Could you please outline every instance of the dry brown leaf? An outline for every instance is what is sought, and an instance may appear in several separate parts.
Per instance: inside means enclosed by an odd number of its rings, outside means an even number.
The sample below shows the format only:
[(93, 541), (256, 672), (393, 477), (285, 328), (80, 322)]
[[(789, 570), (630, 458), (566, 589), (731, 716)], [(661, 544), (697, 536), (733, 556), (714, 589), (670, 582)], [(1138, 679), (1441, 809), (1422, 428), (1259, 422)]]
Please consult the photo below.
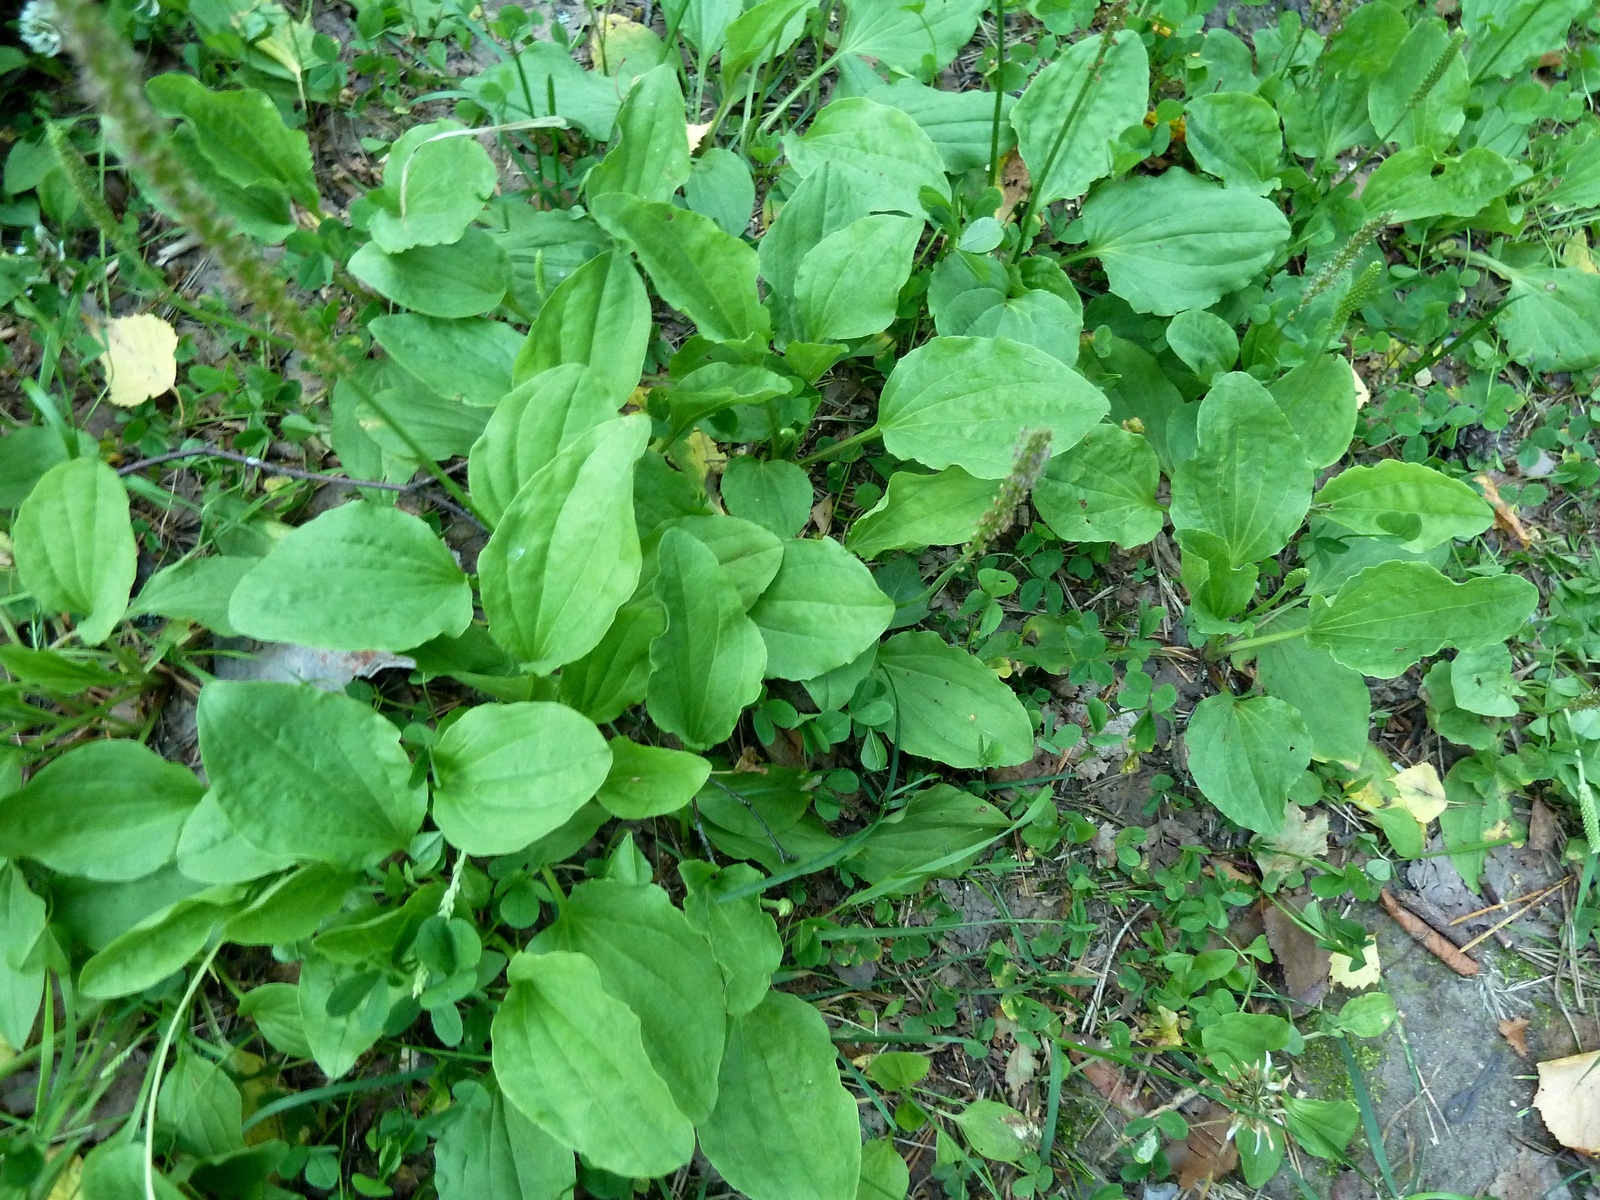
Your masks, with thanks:
[(1316, 1005), (1327, 992), (1329, 983), (1330, 953), (1277, 905), (1264, 901), (1262, 914), (1268, 943), (1283, 973), (1285, 994), (1298, 1003), (1306, 1005)]
[(830, 496), (826, 496), (811, 508), (811, 520), (816, 527), (820, 536), (826, 537), (831, 529), (834, 506), (834, 499)]
[(1032, 1050), (1018, 1043), (1007, 1057), (1004, 1074), (1006, 1084), (1014, 1099), (1035, 1076), (1037, 1072), (1037, 1062)]
[(1538, 1063), (1539, 1085), (1534, 1101), (1548, 1130), (1563, 1146), (1590, 1155), (1600, 1154), (1600, 1050)]
[(1541, 853), (1553, 852), (1559, 844), (1561, 832), (1560, 823), (1552, 808), (1536, 797), (1531, 806), (1527, 846), (1530, 850)]
[(1514, 508), (1507, 504), (1500, 495), (1496, 482), (1488, 473), (1481, 473), (1473, 478), (1483, 489), (1485, 498), (1490, 504), (1494, 514), (1494, 527), (1504, 533), (1516, 538), (1522, 547), (1531, 545), (1532, 538), (1526, 527), (1521, 521)]
[(1094, 1056), (1085, 1056), (1079, 1065), (1082, 1074), (1102, 1097), (1128, 1115), (1141, 1115), (1144, 1109), (1135, 1096), (1121, 1070), (1116, 1065)]
[(1031, 177), (1019, 151), (1014, 150), (1001, 159), (1000, 189), (1004, 200), (995, 214), (997, 221), (1005, 222), (1019, 206), (1025, 202), (1031, 190)]
[(1498, 1021), (1498, 1030), (1519, 1057), (1525, 1059), (1531, 1055), (1527, 1037), (1530, 1023), (1527, 1017), (1517, 1018)]
[(102, 359), (110, 392), (108, 398), (112, 404), (121, 407), (133, 407), (171, 390), (176, 380), (177, 361), (175, 355), (178, 339), (175, 329), (165, 320), (148, 313), (108, 320), (104, 331), (106, 346)]
[(1225, 1107), (1213, 1101), (1207, 1101), (1203, 1109), (1187, 1118), (1189, 1130), (1186, 1142), (1168, 1147), (1169, 1164), (1176, 1173), (1180, 1189), (1193, 1188), (1208, 1181), (1219, 1179), (1235, 1169), (1238, 1163), (1238, 1154), (1234, 1142), (1226, 1136), (1234, 1115)]

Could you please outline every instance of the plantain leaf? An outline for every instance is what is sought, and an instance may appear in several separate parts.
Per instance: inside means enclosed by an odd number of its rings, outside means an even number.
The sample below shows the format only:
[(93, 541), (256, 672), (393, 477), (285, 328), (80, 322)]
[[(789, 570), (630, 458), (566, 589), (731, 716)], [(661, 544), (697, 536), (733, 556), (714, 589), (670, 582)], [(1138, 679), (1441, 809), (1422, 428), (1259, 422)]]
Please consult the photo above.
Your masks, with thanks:
[(570, 363), (547, 369), (524, 380), (501, 399), (469, 455), (469, 480), (473, 501), (486, 520), (498, 523), (522, 486), (576, 440), (615, 416), (616, 406), (583, 365)]
[(100, 740), (79, 745), (46, 764), (24, 787), (0, 798), (0, 858), (30, 858), (56, 871), (95, 880), (122, 881), (143, 878), (173, 860), (184, 824), (206, 790), (190, 769), (166, 761), (142, 744), (127, 740)]
[(924, 631), (899, 633), (879, 646), (876, 662), (894, 690), (897, 708), (894, 738), (904, 752), (962, 768), (1015, 765), (1031, 760), (1033, 753), (1032, 725), (1014, 693), (986, 665), (964, 651), (946, 644), (936, 633)]
[(1289, 223), (1270, 200), (1210, 183), (1174, 167), (1157, 177), (1139, 176), (1101, 186), (1083, 204), (1080, 232), (1087, 243), (1086, 252), (1098, 258), (1107, 272), (1110, 290), (1138, 311), (1168, 316), (1186, 309), (1204, 309), (1250, 283), (1271, 264), (1289, 241)]
[(998, 496), (1000, 481), (975, 478), (960, 467), (953, 466), (928, 476), (900, 470), (891, 476), (884, 497), (852, 524), (846, 543), (848, 549), (868, 560), (893, 549), (917, 549), (932, 545), (955, 545), (970, 541), (983, 515)]
[(744, 708), (759, 696), (768, 654), (758, 627), (746, 614), (739, 593), (710, 548), (682, 529), (668, 529), (657, 550), (659, 571), (654, 590), (667, 616), (666, 630), (651, 643), (647, 706), (651, 717), (661, 728), (677, 735), (689, 748), (706, 748), (729, 737)]
[(511, 986), (493, 1020), (491, 1033), (494, 1073), (508, 1100), (535, 1124), (603, 1169), (622, 1176), (648, 1178), (665, 1174), (688, 1162), (694, 1150), (694, 1127), (676, 1105), (668, 1086), (645, 1054), (640, 1021), (629, 1007), (606, 990), (595, 962), (580, 953), (519, 954), (506, 970)]
[(608, 742), (612, 755), (611, 767), (595, 798), (614, 816), (629, 820), (642, 820), (680, 810), (688, 804), (705, 784), (711, 770), (711, 763), (697, 755), (673, 749), (638, 744), (626, 738), (617, 737)]
[(1202, 530), (1220, 537), (1227, 545), (1233, 567), (1255, 562), (1279, 551), (1300, 527), (1311, 501), (1312, 473), (1290, 424), (1265, 388), (1248, 375), (1235, 372), (1220, 377), (1200, 405), (1197, 424), (1198, 448), (1194, 456), (1179, 466), (1172, 477), (1171, 519), (1175, 528)]
[(1021, 155), (1032, 177), (1035, 204), (1041, 207), (1056, 200), (1081, 196), (1093, 182), (1112, 173), (1112, 144), (1127, 127), (1138, 125), (1145, 116), (1149, 82), (1148, 60), (1142, 39), (1131, 30), (1117, 33), (1097, 71), (1092, 69), (1102, 47), (1101, 37), (1087, 37), (1071, 45), (1033, 79), (1011, 113), (1010, 121), (1017, 134)]
[(1493, 524), (1493, 512), (1487, 502), (1468, 485), (1421, 464), (1390, 459), (1371, 466), (1354, 466), (1331, 478), (1316, 494), (1315, 501), (1331, 520), (1359, 534), (1374, 536), (1389, 535), (1399, 537), (1404, 548), (1418, 554), (1454, 538), (1471, 538)]
[(783, 544), (782, 565), (749, 612), (766, 646), (766, 676), (772, 678), (807, 680), (849, 663), (875, 643), (889, 625), (894, 613), (894, 602), (884, 594), (862, 562), (837, 542), (827, 538), (816, 540), (794, 539)]
[(610, 879), (591, 880), (571, 890), (557, 920), (530, 943), (530, 952), (568, 951), (584, 955), (595, 964), (605, 991), (628, 1006), (638, 1016), (644, 1051), (670, 1090), (676, 1107), (696, 1123), (708, 1117), (716, 1100), (718, 1067), (722, 1057), (726, 1030), (721, 975), (708, 943), (660, 887)]
[(629, 92), (618, 115), (618, 140), (588, 175), (583, 186), (590, 202), (607, 193), (622, 193), (654, 201), (667, 201), (690, 176), (690, 153), (684, 113), (684, 100), (675, 68), (664, 62), (641, 75)]
[(603, 228), (633, 249), (664, 301), (686, 314), (704, 336), (721, 341), (734, 341), (754, 336), (763, 341), (771, 334), (770, 320), (756, 289), (757, 259), (755, 251), (739, 239), (723, 232), (710, 218), (669, 204), (612, 192), (595, 200), (592, 213)]
[(939, 151), (915, 121), (901, 110), (858, 97), (830, 102), (811, 123), (803, 136), (785, 135), (784, 146), (790, 165), (802, 181), (829, 164), (854, 203), (864, 206), (861, 212), (892, 211), (921, 219), (924, 211), (919, 194), (924, 186), (944, 197), (950, 193)]
[(727, 1048), (722, 1062), (718, 1106), (700, 1129), (701, 1151), (730, 1185), (753, 1200), (856, 1200), (862, 1143), (855, 1101), (839, 1082), (834, 1048), (824, 1019), (805, 1001), (786, 993), (770, 991), (758, 1007), (730, 1022)]
[(917, 7), (900, 0), (858, 0), (849, 7), (837, 52), (874, 58), (895, 72), (927, 78), (948, 65), (971, 39), (983, 8), (983, 0), (931, 0)]
[(858, 219), (822, 240), (802, 258), (794, 280), (795, 296), (808, 339), (818, 342), (851, 340), (882, 332), (894, 320), (901, 288), (910, 276), (913, 258), (922, 230), (922, 222), (892, 214), (876, 214)]
[(1109, 410), (1104, 395), (1080, 375), (1045, 352), (1000, 338), (935, 337), (899, 360), (880, 397), (877, 427), (890, 454), (916, 460), (937, 469), (956, 464), (975, 476), (997, 480), (1011, 473), (1020, 437), (1025, 430), (1046, 429), (1052, 433), (1051, 451), (1058, 454), (1077, 443)]
[(46, 471), (22, 504), (11, 531), (15, 564), (20, 580), (42, 610), (82, 615), (76, 632), (85, 646), (103, 642), (123, 617), (136, 575), (138, 554), (130, 519), (127, 491), (115, 472), (98, 458), (84, 457), (64, 461)]
[(426, 806), (426, 790), (412, 780), (412, 766), (400, 745), (398, 728), (370, 708), (341, 694), (324, 693), (310, 686), (268, 682), (213, 681), (202, 688), (197, 714), (199, 745), (214, 797), (236, 831), (265, 852), (359, 868), (406, 846), (421, 824)]
[(1144, 544), (1160, 532), (1166, 516), (1155, 495), (1159, 480), (1159, 464), (1155, 451), (1141, 434), (1129, 432), (1116, 425), (1100, 424), (1090, 429), (1079, 444), (1052, 458), (1034, 488), (1033, 501), (1040, 516), (1060, 538), (1070, 541), (1112, 541), (1125, 548)]
[(528, 479), (506, 511), (478, 560), (482, 601), (494, 639), (535, 673), (544, 674), (589, 652), (601, 641), (617, 611), (636, 588), (642, 560), (633, 515), (633, 470), (648, 438), (649, 419), (640, 413), (607, 422), (579, 438)]
[(360, 501), (337, 506), (287, 534), (234, 588), (229, 607), (230, 623), (246, 636), (340, 651), (402, 651), (440, 636), (459, 636), (472, 620), (472, 595), (468, 582), (443, 543), (420, 518), (382, 504)]
[(1282, 830), (1289, 789), (1309, 765), (1311, 738), (1299, 711), (1272, 696), (1257, 696), (1242, 700), (1230, 695), (1207, 696), (1195, 708), (1185, 732), (1188, 767), (1201, 791), (1222, 813), (1237, 824), (1258, 833), (1273, 834)]
[(1367, 675), (1388, 679), (1398, 677), (1418, 661), (1448, 645), (1467, 650), (1504, 640), (1524, 624), (1538, 603), (1538, 591), (1530, 581), (1511, 575), (1480, 577), (1456, 584), (1426, 562), (1388, 561), (1367, 568), (1345, 582), (1330, 601), (1313, 596), (1307, 642), (1328, 651), (1338, 661)]
[(758, 893), (732, 898), (732, 889), (757, 884), (763, 877), (749, 864), (734, 864), (718, 869), (707, 863), (690, 860), (679, 863), (678, 870), (687, 890), (683, 911), (691, 926), (707, 938), (722, 974), (727, 1012), (735, 1017), (753, 1010), (769, 992), (772, 975), (782, 962), (783, 944), (773, 917), (763, 909)]
[(611, 752), (594, 723), (569, 707), (548, 702), (479, 705), (446, 728), (432, 750), (436, 781), (432, 815), (446, 839), (465, 854), (483, 855), (514, 853), (559, 828), (593, 797), (611, 769)]
[(586, 393), (584, 404), (618, 410), (638, 385), (651, 329), (650, 303), (639, 275), (623, 253), (611, 251), (587, 260), (562, 282), (544, 303), (514, 364), (513, 382), (519, 385), (552, 368), (575, 363), (585, 367), (592, 396)]
[(573, 1154), (506, 1101), (500, 1090), (471, 1079), (458, 1083), (453, 1090), (454, 1102), (447, 1111), (451, 1118), (436, 1142), (434, 1181), (440, 1200), (561, 1200), (572, 1195), (577, 1178)]

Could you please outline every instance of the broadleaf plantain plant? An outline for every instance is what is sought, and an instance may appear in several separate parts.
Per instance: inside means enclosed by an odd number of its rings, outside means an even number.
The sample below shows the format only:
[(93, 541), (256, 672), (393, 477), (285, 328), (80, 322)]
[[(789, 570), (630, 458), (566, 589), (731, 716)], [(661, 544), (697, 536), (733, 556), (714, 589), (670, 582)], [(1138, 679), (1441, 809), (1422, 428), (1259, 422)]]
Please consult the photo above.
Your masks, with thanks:
[[(704, 1158), (753, 1200), (849, 1200), (895, 1172), (868, 1152), (822, 1016), (770, 982), (785, 953), (767, 890), (834, 865), (871, 884), (847, 903), (914, 891), (1054, 808), (1025, 804), (1011, 816), (948, 786), (896, 789), (907, 759), (956, 773), (1028, 764), (1050, 732), (999, 673), (1049, 669), (1065, 622), (1050, 614), (955, 645), (928, 606), (1003, 534), (1024, 502), (1059, 543), (1175, 544), (1190, 643), (1216, 663), (1254, 664), (1254, 687), (1202, 699), (1185, 728), (1188, 767), (1203, 796), (1246, 831), (1276, 834), (1310, 762), (1360, 764), (1368, 741), (1367, 677), (1394, 678), (1444, 648), (1484, 652), (1529, 620), (1536, 589), (1516, 575), (1450, 568), (1451, 547), (1490, 527), (1492, 508), (1469, 484), (1399, 458), (1341, 469), (1359, 417), (1344, 328), (1384, 288), (1379, 232), (1401, 222), (1432, 243), (1511, 230), (1514, 207), (1593, 204), (1594, 140), (1577, 142), (1554, 190), (1520, 163), (1527, 128), (1495, 122), (1490, 103), (1565, 37), (1582, 4), (1467, 0), (1459, 32), (1413, 5), (1365, 4), (1327, 39), (1286, 19), (1251, 52), (1224, 30), (1198, 36), (1199, 4), (1114, 4), (1034, 75), (998, 74), (1015, 96), (943, 92), (928, 84), (975, 35), (981, 3), (849, 0), (837, 27), (805, 0), (768, 0), (737, 14), (701, 0), (667, 6), (670, 34), (650, 67), (583, 70), (559, 47), (533, 41), (465, 83), (457, 120), (417, 124), (391, 146), (382, 181), (340, 218), (322, 213), (307, 143), (263, 92), (163, 74), (136, 91), (128, 54), (89, 0), (57, 0), (109, 138), (153, 203), (192, 226), (327, 382), (328, 439), (360, 498), (158, 572), (139, 587), (125, 480), (64, 426), (10, 526), (17, 574), (40, 631), (62, 613), (81, 644), (132, 670), (119, 630), (134, 616), (322, 650), (407, 656), (419, 682), (453, 679), (471, 699), (409, 724), (306, 684), (207, 680), (197, 696), (201, 778), (126, 737), (29, 758), (0, 803), (0, 851), (9, 859), (5, 1039), (27, 1044), (49, 974), (67, 994), (105, 1002), (151, 990), (225, 944), (266, 947), (298, 974), (239, 997), (269, 1043), (339, 1079), (377, 1042), (426, 1016), (437, 1043), (493, 1070), (459, 1074), (437, 1150), (440, 1195), (567, 1196), (579, 1170), (650, 1179)], [(84, 1176), (166, 1195), (155, 1138), (201, 1190), (235, 1169), (257, 1185), (291, 1150), (211, 1141), (165, 1110), (218, 1085), (185, 1048), (120, 1135), (92, 1153)], [(1510, 286), (1497, 326), (1517, 361), (1539, 370), (1600, 364), (1596, 278), (1513, 242), (1484, 251), (1452, 252)], [(476, 132), (565, 126), (597, 146), (578, 204), (559, 212), (504, 191)], [(342, 340), (291, 301), (257, 247), (296, 236), (296, 206), (339, 250), (336, 277), (381, 299)], [(840, 838), (821, 820), (817, 774), (798, 768), (741, 769), (739, 748), (781, 727), (805, 756), (847, 753), (885, 784), (858, 831)], [(758, 77), (809, 30), (830, 99), (808, 115), (754, 105)], [(394, 497), (425, 471), (489, 534), (471, 563)], [(834, 498), (871, 446), (885, 484), (839, 539), (814, 512), (816, 464)], [(663, 820), (704, 851), (658, 881), (623, 830)], [(40, 639), (5, 665), (62, 680), (95, 668)], [(609, 821), (618, 832), (589, 879), (564, 886), (557, 873)], [(871, 397), (852, 429), (824, 398), (830, 371)], [(1253, 1177), (1282, 1156), (1283, 1119), (1261, 1120)], [(956, 547), (933, 579), (901, 552)], [(1194, 1045), (1223, 1055), (1230, 1027), (1221, 1013)], [(1349, 153), (1383, 158), (1356, 196)], [(203, 967), (171, 1017), (162, 1059)]]

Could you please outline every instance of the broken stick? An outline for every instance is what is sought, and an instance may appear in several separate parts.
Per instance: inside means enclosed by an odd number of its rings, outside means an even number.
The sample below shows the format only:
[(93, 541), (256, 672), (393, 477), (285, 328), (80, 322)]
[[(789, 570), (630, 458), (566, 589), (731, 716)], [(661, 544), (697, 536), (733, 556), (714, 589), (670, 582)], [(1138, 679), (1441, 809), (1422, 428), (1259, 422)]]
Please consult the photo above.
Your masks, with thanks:
[(1415, 940), (1431, 953), (1460, 975), (1470, 977), (1479, 973), (1479, 964), (1419, 917), (1405, 908), (1386, 887), (1379, 895), (1383, 906), (1393, 919)]

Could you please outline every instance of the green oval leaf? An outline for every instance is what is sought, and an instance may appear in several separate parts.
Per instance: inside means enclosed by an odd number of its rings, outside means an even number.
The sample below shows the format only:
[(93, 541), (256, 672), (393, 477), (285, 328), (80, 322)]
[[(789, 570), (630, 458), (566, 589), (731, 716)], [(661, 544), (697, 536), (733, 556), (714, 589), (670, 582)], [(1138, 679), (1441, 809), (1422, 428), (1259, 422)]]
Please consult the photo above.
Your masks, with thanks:
[(1221, 376), (1200, 405), (1197, 423), (1198, 451), (1173, 472), (1170, 516), (1175, 529), (1203, 530), (1224, 539), (1235, 567), (1258, 561), (1280, 550), (1299, 529), (1310, 504), (1313, 475), (1290, 424), (1270, 394), (1250, 376), (1236, 372)]
[(700, 1129), (701, 1150), (727, 1182), (752, 1200), (856, 1200), (860, 1169), (860, 1124), (854, 1100), (839, 1082), (834, 1046), (823, 1018), (805, 1001), (783, 992), (769, 992), (759, 1006), (730, 1023), (716, 1109)]
[(1082, 195), (1094, 181), (1112, 173), (1112, 144), (1123, 130), (1144, 120), (1149, 86), (1148, 60), (1142, 39), (1133, 31), (1118, 32), (1098, 71), (1091, 70), (1102, 45), (1100, 37), (1086, 37), (1071, 45), (1033, 79), (1011, 113), (1011, 124), (1016, 130), (1023, 160), (1030, 170), (1037, 206)]
[(1504, 640), (1522, 626), (1538, 603), (1538, 591), (1530, 581), (1511, 575), (1480, 577), (1456, 584), (1427, 563), (1392, 561), (1370, 566), (1345, 582), (1330, 602), (1313, 596), (1308, 640), (1351, 668), (1379, 678), (1396, 678), (1421, 659), (1448, 645), (1465, 650)]
[(794, 279), (795, 300), (808, 338), (814, 341), (841, 341), (867, 337), (885, 330), (895, 318), (900, 291), (911, 273), (912, 262), (923, 228), (923, 222), (894, 214), (876, 214), (859, 219), (821, 240), (801, 261)]
[(669, 204), (612, 192), (595, 200), (591, 211), (601, 226), (633, 250), (664, 301), (686, 314), (704, 336), (721, 341), (737, 341), (754, 335), (764, 342), (770, 334), (770, 320), (756, 289), (757, 259), (755, 251), (739, 239), (723, 232), (710, 218)]
[(615, 416), (616, 406), (595, 384), (590, 371), (580, 364), (571, 363), (550, 368), (526, 379), (500, 399), (482, 435), (472, 447), (469, 456), (469, 480), (473, 502), (488, 522), (498, 523), (522, 486), (576, 440)]
[(491, 1038), (495, 1074), (507, 1098), (530, 1120), (601, 1168), (623, 1176), (645, 1178), (662, 1175), (688, 1162), (694, 1150), (694, 1129), (645, 1053), (639, 1017), (605, 989), (595, 963), (579, 953), (519, 954), (507, 970), (511, 985), (493, 1020)]
[(690, 176), (690, 151), (684, 112), (684, 100), (675, 66), (664, 63), (645, 72), (632, 85), (618, 115), (618, 140), (588, 175), (583, 186), (591, 205), (598, 197), (610, 193), (622, 193), (653, 201), (667, 201)]
[(1258, 833), (1273, 834), (1282, 830), (1289, 789), (1309, 765), (1311, 738), (1299, 711), (1273, 697), (1259, 696), (1241, 700), (1227, 694), (1206, 697), (1195, 708), (1184, 735), (1188, 767), (1201, 791), (1224, 815), (1237, 824)]
[(789, 134), (784, 138), (785, 153), (794, 172), (803, 181), (826, 165), (833, 167), (837, 182), (861, 209), (856, 216), (872, 211), (897, 211), (920, 219), (924, 212), (919, 194), (925, 186), (946, 197), (950, 192), (939, 151), (913, 119), (901, 110), (860, 98), (848, 98), (828, 103), (809, 125), (803, 137)]
[(1081, 225), (1088, 253), (1098, 258), (1107, 272), (1110, 290), (1139, 311), (1169, 316), (1186, 309), (1203, 309), (1249, 284), (1270, 265), (1289, 240), (1289, 222), (1271, 201), (1202, 180), (1180, 169), (1170, 169), (1158, 177), (1140, 176), (1098, 187), (1083, 205)]
[(548, 702), (479, 705), (469, 710), (440, 736), (432, 752), (436, 781), (433, 798), (433, 818), (449, 842), (470, 855), (509, 854), (558, 829), (593, 797), (612, 766), (611, 752), (595, 724), (568, 706)]
[(131, 526), (127, 491), (115, 472), (98, 458), (83, 457), (63, 462), (46, 471), (20, 508), (11, 531), (15, 565), (21, 583), (42, 610), (82, 615), (77, 634), (85, 645), (95, 645), (106, 639), (125, 613), (137, 570), (137, 548)]
[(418, 517), (378, 503), (359, 501), (333, 508), (287, 534), (274, 549), (238, 582), (229, 605), (230, 622), (246, 636), (340, 651), (378, 650), (392, 652), (409, 649), (439, 636), (459, 636), (473, 619), (471, 586), (438, 536)]
[(377, 206), (368, 224), (374, 241), (386, 253), (397, 254), (414, 247), (448, 244), (459, 241), (494, 191), (497, 179), (495, 165), (472, 131), (452, 119), (413, 126), (391, 145), (384, 169), (384, 187), (368, 194)]
[(140, 879), (173, 860), (184, 823), (206, 790), (189, 769), (166, 761), (141, 744), (127, 740), (102, 740), (75, 747), (46, 765), (23, 788), (0, 799), (0, 857), (33, 859), (55, 871), (104, 882)]
[(426, 806), (426, 790), (412, 782), (412, 765), (399, 744), (399, 730), (381, 715), (344, 695), (321, 692), (309, 686), (266, 682), (214, 681), (203, 687), (196, 712), (200, 749), (216, 801), (240, 834), (263, 851), (358, 868), (407, 846), (421, 824)]
[(701, 748), (717, 744), (731, 734), (745, 706), (753, 702), (760, 693), (767, 655), (759, 627), (746, 615), (738, 592), (710, 549), (682, 529), (668, 529), (657, 550), (659, 571), (654, 590), (667, 616), (667, 629), (651, 643), (647, 706), (651, 717), (661, 728), (679, 736), (687, 747)]
[(577, 1172), (572, 1152), (526, 1118), (515, 1106), (506, 1102), (500, 1090), (469, 1079), (454, 1087), (450, 1121), (438, 1138), (434, 1152), (436, 1167), (434, 1181), (440, 1200), (563, 1200), (573, 1194)]
[(1101, 424), (1091, 428), (1080, 443), (1050, 460), (1034, 488), (1032, 500), (1040, 516), (1060, 538), (1068, 541), (1095, 542), (1112, 541), (1127, 549), (1144, 544), (1159, 533), (1165, 522), (1165, 512), (1155, 497), (1160, 478), (1158, 456), (1146, 438), (1113, 425)]
[(749, 612), (765, 643), (767, 655), (766, 677), (800, 680), (810, 679), (855, 660), (884, 633), (894, 615), (894, 602), (884, 594), (862, 562), (837, 542), (827, 538), (816, 540), (794, 539), (783, 545), (781, 567)]
[(968, 653), (945, 643), (936, 633), (926, 631), (898, 633), (880, 646), (876, 660), (894, 689), (898, 710), (894, 737), (904, 752), (962, 768), (1014, 765), (1029, 761), (1033, 755), (1033, 732), (1028, 716), (1013, 692), (989, 668)]
[(614, 413), (628, 398), (639, 381), (652, 323), (649, 302), (643, 283), (627, 256), (617, 251), (608, 251), (588, 260), (571, 272), (545, 301), (514, 364), (514, 383), (522, 384), (542, 372), (567, 364), (578, 364), (586, 368), (595, 406), (606, 406)]
[(605, 991), (629, 1007), (639, 1018), (643, 1048), (671, 1092), (677, 1108), (692, 1120), (702, 1121), (709, 1115), (716, 1100), (717, 1070), (723, 1051), (725, 1024), (720, 973), (707, 942), (659, 886), (595, 879), (574, 888), (561, 908), (558, 920), (530, 943), (532, 953), (559, 950), (582, 954), (594, 963)]
[(591, 651), (598, 643), (637, 584), (642, 560), (633, 512), (633, 470), (649, 436), (649, 417), (639, 414), (610, 421), (578, 439), (527, 480), (507, 510), (478, 560), (483, 605), (493, 638), (536, 673), (546, 673)]
[(929, 475), (900, 471), (890, 476), (887, 491), (877, 505), (852, 523), (845, 546), (866, 560), (894, 549), (917, 549), (933, 545), (957, 545), (971, 540), (981, 519), (999, 493), (1000, 481), (975, 478), (958, 466)]
[(1493, 512), (1488, 503), (1468, 485), (1421, 464), (1390, 459), (1371, 466), (1354, 466), (1333, 477), (1317, 492), (1315, 500), (1329, 518), (1356, 533), (1375, 536), (1396, 533), (1396, 519), (1416, 517), (1420, 523), (1419, 531), (1400, 543), (1407, 549), (1418, 554), (1453, 538), (1469, 538), (1487, 529), (1493, 522)]
[(502, 247), (483, 230), (469, 227), (458, 241), (447, 245), (422, 245), (394, 254), (385, 253), (375, 242), (370, 242), (350, 257), (350, 273), (385, 297), (416, 312), (439, 318), (467, 318), (491, 311), (500, 304), (510, 283), (510, 264)]
[(935, 337), (903, 358), (896, 365), (880, 397), (878, 425), (886, 449), (898, 457), (914, 459), (936, 469), (956, 465), (981, 478), (1003, 478), (1011, 472), (1019, 438), (1024, 430), (1047, 429), (1052, 433), (1051, 451), (1058, 454), (1075, 444), (1109, 411), (1104, 394), (1080, 375), (1043, 351), (999, 338)]
[(595, 798), (614, 816), (628, 820), (642, 820), (679, 810), (688, 804), (705, 784), (712, 765), (702, 757), (682, 751), (638, 744), (626, 738), (617, 737), (608, 742), (612, 755), (611, 767)]

